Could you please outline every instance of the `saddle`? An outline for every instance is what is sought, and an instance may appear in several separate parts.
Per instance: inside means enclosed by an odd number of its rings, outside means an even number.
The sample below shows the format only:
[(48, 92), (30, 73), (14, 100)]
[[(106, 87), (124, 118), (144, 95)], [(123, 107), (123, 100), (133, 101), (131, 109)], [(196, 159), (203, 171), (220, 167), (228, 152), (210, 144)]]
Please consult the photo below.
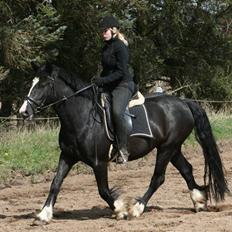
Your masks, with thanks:
[[(129, 136), (137, 136), (153, 138), (153, 135), (150, 126), (149, 122), (146, 108), (144, 104), (145, 100), (144, 96), (138, 91), (132, 98), (128, 105), (128, 106), (125, 112), (125, 116), (124, 116), (127, 122), (128, 132), (129, 132)], [(103, 117), (104, 126), (106, 134), (109, 140), (113, 142), (115, 139), (114, 133), (114, 129), (112, 117), (111, 101), (112, 101), (110, 94), (103, 92), (105, 93), (101, 93), (100, 99), (101, 105), (101, 109), (103, 114), (102, 119)]]

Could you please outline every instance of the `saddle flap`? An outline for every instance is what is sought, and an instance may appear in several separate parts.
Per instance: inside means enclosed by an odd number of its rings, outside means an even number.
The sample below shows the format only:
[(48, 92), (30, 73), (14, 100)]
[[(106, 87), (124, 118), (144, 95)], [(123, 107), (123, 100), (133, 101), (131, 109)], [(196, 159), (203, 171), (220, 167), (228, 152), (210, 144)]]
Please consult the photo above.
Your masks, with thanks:
[[(153, 136), (150, 127), (148, 119), (148, 117), (145, 105), (144, 106), (145, 99), (142, 94), (138, 91), (136, 99), (132, 101), (131, 107), (127, 107), (127, 108), (125, 112), (125, 117), (127, 121), (130, 136), (143, 136), (152, 138)], [(111, 105), (112, 103), (111, 95), (108, 93), (101, 93), (101, 104), (104, 111), (104, 121), (106, 133), (108, 138), (112, 141), (114, 140), (114, 129), (113, 122)]]

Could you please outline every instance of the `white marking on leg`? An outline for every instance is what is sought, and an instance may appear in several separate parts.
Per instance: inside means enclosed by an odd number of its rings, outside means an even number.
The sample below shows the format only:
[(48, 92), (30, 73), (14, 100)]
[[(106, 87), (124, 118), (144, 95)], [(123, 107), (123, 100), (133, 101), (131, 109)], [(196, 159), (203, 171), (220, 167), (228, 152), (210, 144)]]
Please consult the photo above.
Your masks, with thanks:
[(53, 208), (51, 203), (49, 206), (45, 206), (42, 210), (37, 216), (40, 221), (48, 222), (52, 219), (53, 215)]
[(138, 201), (137, 200), (136, 204), (135, 204), (130, 208), (129, 213), (132, 217), (137, 217), (141, 216), (144, 211), (145, 207), (144, 204)]
[(194, 205), (196, 212), (202, 211), (203, 209), (203, 211), (207, 210), (207, 200), (206, 193), (203, 191), (201, 191), (197, 189), (192, 189), (194, 190), (190, 191), (190, 196)]
[(125, 203), (123, 199), (117, 199), (114, 203), (114, 207), (115, 207), (114, 211), (116, 214), (116, 218), (119, 219), (123, 219), (127, 218), (128, 214), (127, 204)]

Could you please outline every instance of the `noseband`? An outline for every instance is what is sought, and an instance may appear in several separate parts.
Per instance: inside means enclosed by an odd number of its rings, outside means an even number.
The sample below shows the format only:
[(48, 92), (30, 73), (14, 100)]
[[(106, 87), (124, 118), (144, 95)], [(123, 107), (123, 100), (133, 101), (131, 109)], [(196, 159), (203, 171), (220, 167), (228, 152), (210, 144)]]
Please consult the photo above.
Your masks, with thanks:
[(42, 104), (37, 103), (34, 99), (29, 96), (27, 96), (26, 99), (27, 103), (28, 103), (35, 113), (37, 113), (41, 111), (41, 106), (43, 106), (43, 102)]

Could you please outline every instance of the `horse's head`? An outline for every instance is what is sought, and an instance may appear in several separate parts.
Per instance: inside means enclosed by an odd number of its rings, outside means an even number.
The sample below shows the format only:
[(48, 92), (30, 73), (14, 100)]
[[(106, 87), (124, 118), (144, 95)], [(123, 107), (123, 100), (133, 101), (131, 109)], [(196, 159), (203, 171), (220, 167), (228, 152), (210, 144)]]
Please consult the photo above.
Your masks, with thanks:
[(41, 66), (34, 65), (36, 64), (32, 62), (32, 66), (35, 71), (36, 74), (33, 80), (32, 85), (28, 94), (25, 101), (24, 102), (19, 111), (21, 115), (25, 118), (32, 119), (35, 112), (42, 108), (45, 104), (48, 104), (48, 98), (52, 90), (54, 83), (54, 77), (52, 76), (53, 70), (53, 66), (49, 64), (45, 64)]

